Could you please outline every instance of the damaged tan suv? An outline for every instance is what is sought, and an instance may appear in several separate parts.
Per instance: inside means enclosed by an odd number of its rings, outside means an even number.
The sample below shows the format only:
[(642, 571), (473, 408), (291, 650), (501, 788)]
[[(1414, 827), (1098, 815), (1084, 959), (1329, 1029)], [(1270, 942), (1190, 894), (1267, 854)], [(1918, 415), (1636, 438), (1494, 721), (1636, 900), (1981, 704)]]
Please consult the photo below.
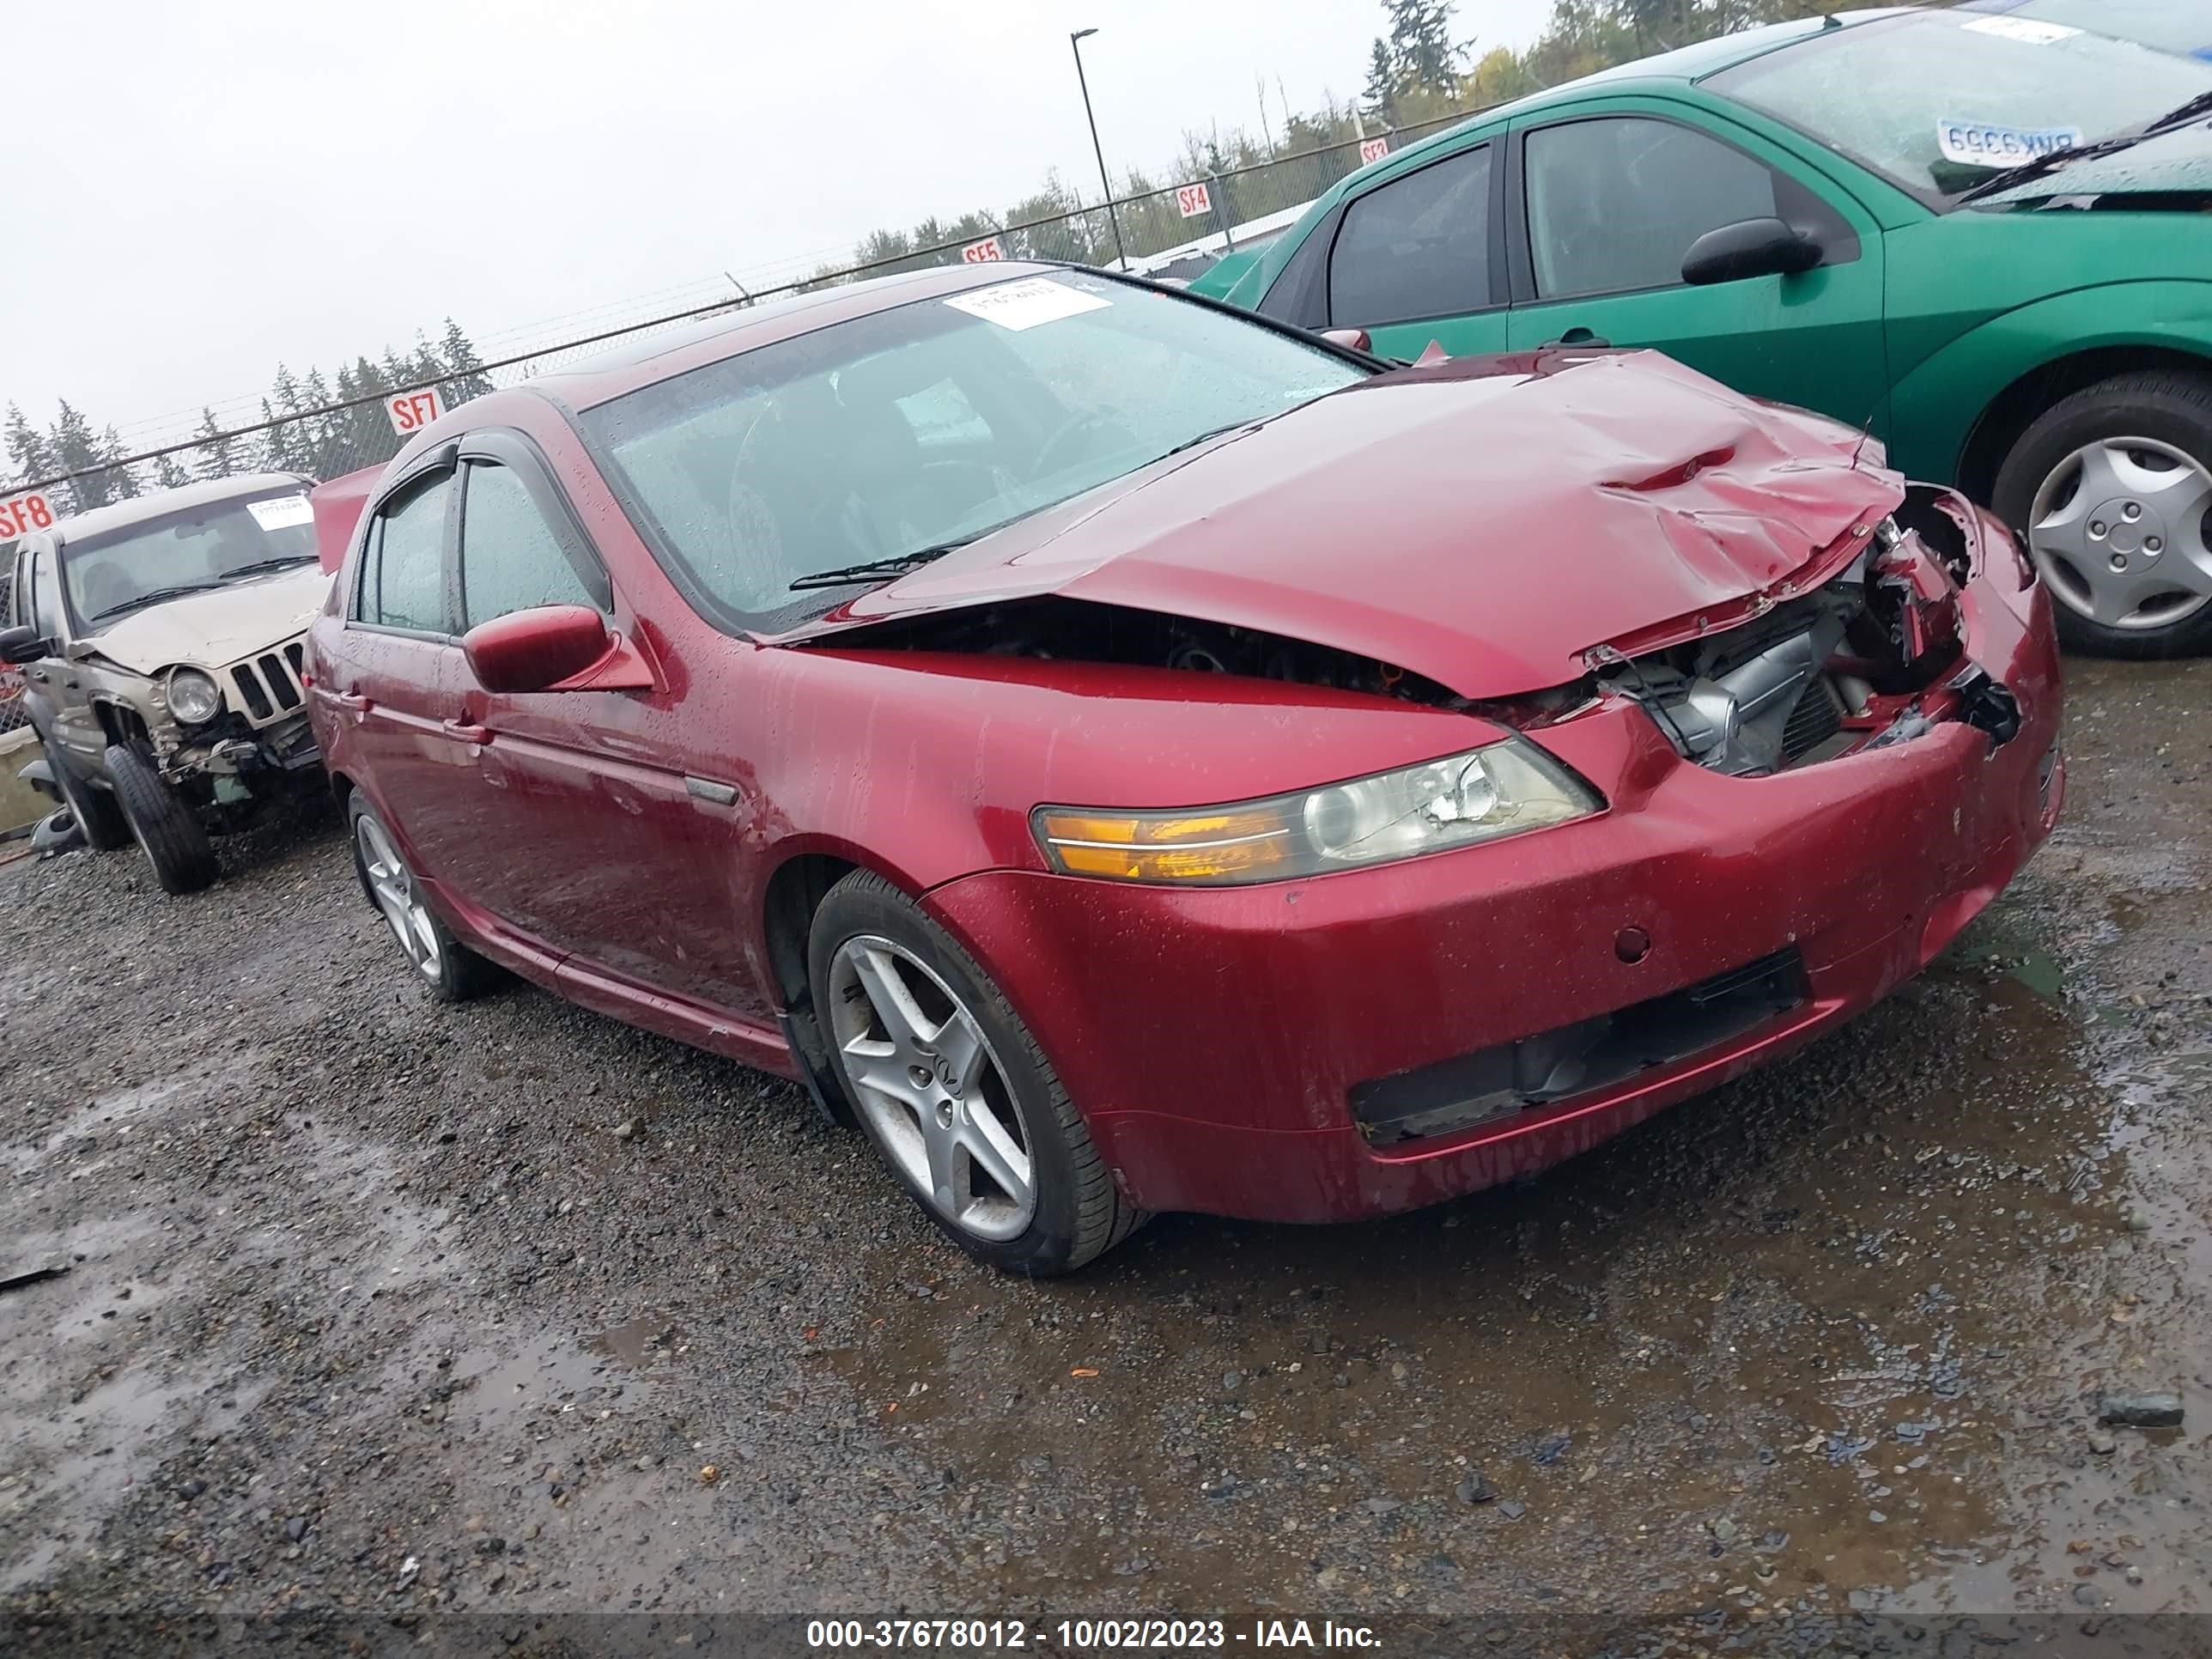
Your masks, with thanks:
[(38, 769), (94, 851), (138, 842), (165, 891), (179, 895), (208, 886), (218, 872), (208, 836), (243, 827), (274, 800), (322, 781), (301, 680), (304, 629), (326, 598), (331, 579), (319, 567), (307, 477), (274, 473), (211, 481), (120, 501), (27, 534), (16, 545), (9, 625), (0, 635), (0, 659), (21, 668), (25, 703), (45, 752)]

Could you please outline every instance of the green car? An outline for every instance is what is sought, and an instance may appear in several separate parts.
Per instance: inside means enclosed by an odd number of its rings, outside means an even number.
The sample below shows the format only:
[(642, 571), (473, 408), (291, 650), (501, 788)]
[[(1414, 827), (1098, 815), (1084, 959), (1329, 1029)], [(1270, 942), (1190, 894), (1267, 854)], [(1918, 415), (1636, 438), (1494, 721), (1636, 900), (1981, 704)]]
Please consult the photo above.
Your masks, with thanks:
[(2212, 648), (2212, 66), (2063, 25), (2007, 15), (1898, 9), (1757, 28), (1624, 66), (1518, 102), (1400, 151), (1343, 179), (1258, 258), (1211, 273), (1193, 289), (1310, 329), (1364, 330), (1379, 355), (1412, 359), (1434, 341), (1454, 356), (1586, 343), (1657, 348), (1748, 393), (1813, 408), (1873, 432), (1903, 472), (1958, 485), (2026, 534), (2069, 644), (2118, 656), (2165, 656)]

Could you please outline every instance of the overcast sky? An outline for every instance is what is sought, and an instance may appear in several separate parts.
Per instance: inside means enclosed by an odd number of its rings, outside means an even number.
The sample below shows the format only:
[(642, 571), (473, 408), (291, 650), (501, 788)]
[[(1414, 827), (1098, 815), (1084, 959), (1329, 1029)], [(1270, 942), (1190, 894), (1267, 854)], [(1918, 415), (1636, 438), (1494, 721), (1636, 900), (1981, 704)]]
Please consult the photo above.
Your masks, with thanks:
[[(1259, 122), (1255, 76), (1267, 82), (1268, 118), (1359, 92), (1380, 0), (130, 0), (104, 5), (18, 0), (7, 8), (9, 257), (0, 262), (0, 394), (45, 422), (60, 396), (149, 441), (203, 404), (263, 392), (280, 360), (298, 369), (404, 343), (452, 314), (491, 356), (499, 341), (554, 338), (543, 325), (605, 307), (613, 319), (650, 313), (652, 296), (712, 298), (707, 279), (841, 258), (871, 228), (1011, 204), (1054, 168), (1094, 192), (1097, 183), (1069, 52), (1068, 30), (1095, 25), (1084, 52), (1108, 162), (1163, 170), (1188, 129)], [(1460, 0), (1459, 37), (1519, 46), (1540, 29), (1550, 0)]]

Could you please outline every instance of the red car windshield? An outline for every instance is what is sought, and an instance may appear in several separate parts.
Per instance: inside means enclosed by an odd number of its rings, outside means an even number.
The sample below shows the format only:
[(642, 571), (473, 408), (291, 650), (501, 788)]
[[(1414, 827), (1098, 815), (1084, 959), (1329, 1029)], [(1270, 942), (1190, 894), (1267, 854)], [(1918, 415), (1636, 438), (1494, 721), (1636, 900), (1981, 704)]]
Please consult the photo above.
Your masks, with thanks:
[(1054, 271), (889, 309), (752, 350), (642, 389), (586, 411), (581, 419), (630, 508), (702, 599), (738, 625), (815, 614), (854, 588), (792, 592), (794, 580), (966, 540), (1128, 473), (1215, 431), (1270, 416), (1366, 378), (1367, 370), (1334, 353), (1176, 296), (1076, 271)]
[(2212, 89), (2212, 66), (2068, 25), (2007, 13), (1924, 12), (1819, 32), (1707, 77), (1700, 84), (1791, 125), (1927, 198), (1950, 198), (2045, 150), (2131, 132)]

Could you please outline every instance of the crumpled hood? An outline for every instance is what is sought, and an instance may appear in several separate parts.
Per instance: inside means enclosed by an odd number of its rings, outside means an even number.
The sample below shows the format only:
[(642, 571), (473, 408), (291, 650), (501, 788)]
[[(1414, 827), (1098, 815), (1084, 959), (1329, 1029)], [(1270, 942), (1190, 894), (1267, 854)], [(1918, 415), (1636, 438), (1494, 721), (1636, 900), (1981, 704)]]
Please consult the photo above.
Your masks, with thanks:
[(149, 674), (172, 665), (190, 662), (213, 668), (223, 666), (302, 633), (327, 599), (332, 578), (313, 563), (151, 606), (118, 619), (88, 641), (101, 655), (134, 672)]
[(1470, 699), (1509, 696), (1568, 683), (1587, 672), (1587, 649), (1632, 637), (1646, 650), (1673, 624), (1685, 636), (1794, 578), (1902, 500), (1898, 477), (1859, 460), (1860, 434), (1820, 417), (1751, 401), (1656, 354), (1552, 354), (1509, 365), (1489, 359), (1389, 374), (1146, 470), (1013, 526), (836, 610), (790, 639), (942, 610), (1051, 594), (1250, 628), (1345, 650), (1421, 674)]
[(2201, 212), (2212, 192), (2212, 123), (2199, 119), (2111, 153), (2069, 163), (2054, 172), (1990, 197), (1976, 205), (2002, 208), (2099, 197), (2142, 197), (2154, 199), (2129, 205), (2145, 211), (2160, 208), (2191, 213)]

